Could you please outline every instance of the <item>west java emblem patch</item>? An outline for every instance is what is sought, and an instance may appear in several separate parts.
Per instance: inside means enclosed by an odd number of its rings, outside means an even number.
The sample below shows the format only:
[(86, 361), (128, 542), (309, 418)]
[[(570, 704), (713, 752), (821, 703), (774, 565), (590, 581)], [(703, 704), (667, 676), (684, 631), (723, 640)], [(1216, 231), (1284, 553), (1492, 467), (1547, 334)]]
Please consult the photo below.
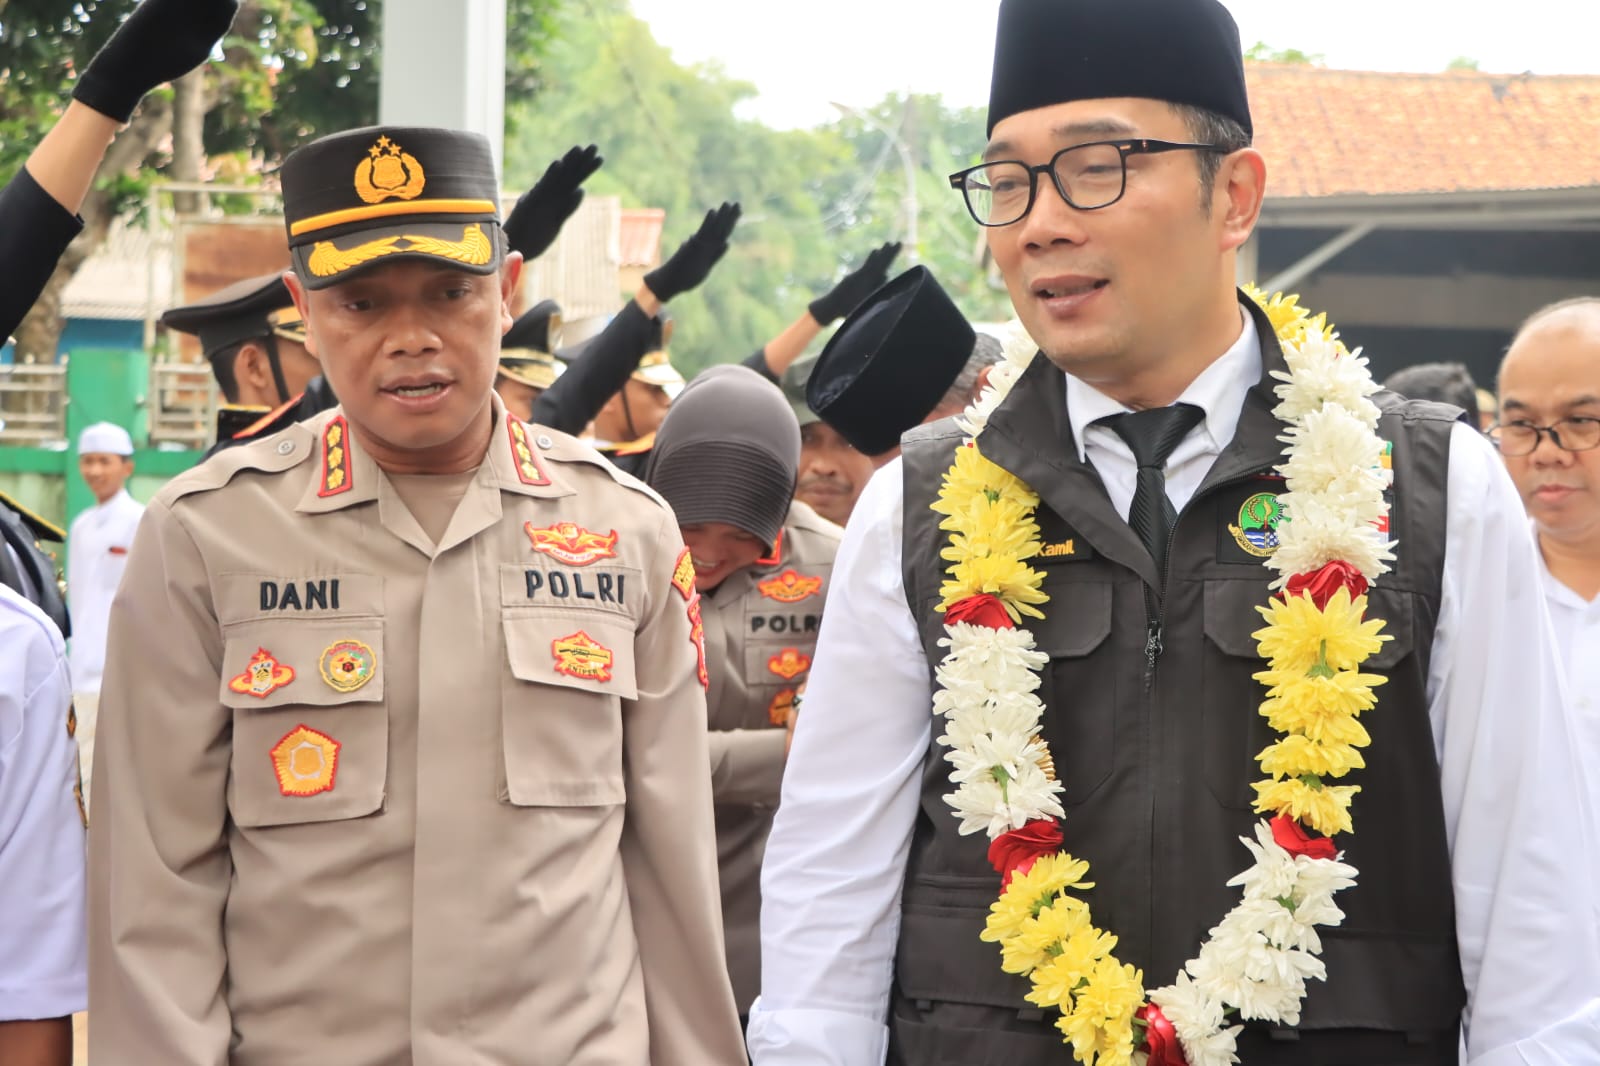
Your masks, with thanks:
[(819, 576), (804, 576), (791, 568), (773, 577), (758, 583), (757, 588), (761, 596), (786, 604), (797, 603), (811, 596), (819, 594), (824, 580)]
[(604, 534), (595, 533), (573, 522), (561, 522), (549, 527), (539, 528), (528, 522), (524, 525), (534, 551), (544, 554), (570, 566), (586, 566), (598, 561), (616, 557), (615, 547), (620, 535), (614, 530)]
[(581, 630), (568, 636), (556, 639), (551, 644), (557, 673), (579, 679), (597, 682), (608, 682), (612, 680), (613, 652)]
[(270, 757), (280, 790), (284, 796), (305, 797), (333, 790), (341, 744), (329, 736), (302, 724), (289, 732), (270, 750)]
[(1238, 515), (1237, 524), (1229, 524), (1228, 530), (1240, 548), (1250, 555), (1263, 558), (1271, 556), (1278, 547), (1277, 527), (1284, 518), (1284, 513), (1276, 493), (1260, 492), (1248, 497), (1241, 506)]
[(258, 648), (242, 673), (230, 679), (228, 685), (232, 692), (263, 699), (272, 692), (289, 684), (295, 679), (295, 671), (289, 666), (279, 663), (272, 654), (263, 648)]

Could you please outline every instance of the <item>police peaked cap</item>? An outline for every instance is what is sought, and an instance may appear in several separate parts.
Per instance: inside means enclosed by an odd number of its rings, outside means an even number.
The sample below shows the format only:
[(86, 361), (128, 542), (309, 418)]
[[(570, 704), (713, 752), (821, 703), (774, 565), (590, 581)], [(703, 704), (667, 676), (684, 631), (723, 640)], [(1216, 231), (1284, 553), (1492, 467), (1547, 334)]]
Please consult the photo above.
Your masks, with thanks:
[(159, 319), (167, 328), (197, 336), (207, 358), (212, 359), (244, 341), (264, 338), (275, 333), (291, 339), (304, 341), (304, 325), (279, 271), (235, 283), (193, 303), (169, 309)]
[(1220, 0), (1000, 0), (987, 127), (989, 135), (1000, 121), (1022, 112), (1076, 100), (1133, 97), (1199, 107), (1237, 121), (1247, 134), (1252, 132), (1238, 27)]
[(483, 276), (496, 272), (503, 260), (506, 245), (500, 229), (498, 180), (488, 140), (480, 134), (439, 128), (375, 126), (325, 136), (295, 151), (285, 161), (280, 172), (286, 228), (296, 274), (309, 289), (320, 289), (344, 280), (362, 270), (397, 260), (425, 260)]
[(964, 368), (973, 350), (975, 332), (927, 268), (916, 265), (879, 288), (846, 318), (819, 355), (806, 386), (806, 400), (811, 409), (865, 455), (881, 455), (898, 445), (902, 434), (922, 423), (938, 404)]

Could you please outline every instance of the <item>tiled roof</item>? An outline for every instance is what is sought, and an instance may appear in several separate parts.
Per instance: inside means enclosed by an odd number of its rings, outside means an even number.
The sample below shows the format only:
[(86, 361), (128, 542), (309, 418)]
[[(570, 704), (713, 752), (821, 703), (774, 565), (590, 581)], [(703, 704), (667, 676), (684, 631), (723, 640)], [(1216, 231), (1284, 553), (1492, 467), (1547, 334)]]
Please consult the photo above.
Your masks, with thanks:
[(621, 210), (619, 237), (620, 267), (653, 267), (659, 264), (661, 251), (660, 246), (666, 210), (658, 208), (638, 208)]
[(1600, 76), (1497, 75), (1474, 72), (1422, 74), (1345, 71), (1276, 64), (1248, 64), (1246, 72), (1257, 145), (1268, 162), (1268, 196), (1275, 198), (1360, 194), (1383, 195), (1434, 192), (1499, 191), (1600, 186), (1600, 152), (1595, 149), (1600, 127)]

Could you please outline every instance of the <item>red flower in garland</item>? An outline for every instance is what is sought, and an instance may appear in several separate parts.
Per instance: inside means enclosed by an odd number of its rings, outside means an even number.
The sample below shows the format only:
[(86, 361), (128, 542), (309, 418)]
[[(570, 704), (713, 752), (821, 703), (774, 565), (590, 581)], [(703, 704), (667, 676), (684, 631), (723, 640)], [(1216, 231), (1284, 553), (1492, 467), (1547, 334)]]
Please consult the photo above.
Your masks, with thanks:
[(1055, 819), (1039, 819), (1030, 822), (1020, 829), (1011, 830), (995, 838), (989, 847), (987, 857), (996, 870), (1003, 875), (1002, 889), (1007, 886), (1015, 873), (1026, 873), (1039, 858), (1059, 852), (1063, 840), (1062, 833)]
[(1294, 575), (1286, 583), (1284, 593), (1288, 597), (1308, 593), (1319, 610), (1325, 609), (1327, 604), (1341, 587), (1347, 589), (1352, 601), (1367, 591), (1369, 583), (1359, 571), (1350, 564), (1341, 560), (1333, 560), (1316, 571)]
[(962, 599), (950, 605), (946, 610), (945, 625), (964, 623), (982, 626), (993, 629), (1014, 629), (1014, 624), (1001, 601), (992, 594), (980, 593)]
[(1149, 1066), (1189, 1066), (1172, 1022), (1166, 1018), (1158, 1005), (1148, 1003), (1134, 1015), (1146, 1023), (1145, 1035)]
[(1295, 856), (1303, 855), (1316, 859), (1334, 859), (1337, 855), (1337, 849), (1331, 838), (1309, 836), (1296, 820), (1286, 815), (1280, 815), (1269, 821), (1275, 842), (1286, 851)]

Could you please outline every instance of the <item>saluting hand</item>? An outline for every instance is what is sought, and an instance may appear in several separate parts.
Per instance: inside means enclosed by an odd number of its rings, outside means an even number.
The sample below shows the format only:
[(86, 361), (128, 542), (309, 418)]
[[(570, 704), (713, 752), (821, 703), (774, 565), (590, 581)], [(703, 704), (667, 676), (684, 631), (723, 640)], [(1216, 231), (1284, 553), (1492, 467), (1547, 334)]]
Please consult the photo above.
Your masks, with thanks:
[(78, 78), (71, 97), (119, 123), (127, 123), (143, 96), (155, 87), (185, 75), (205, 61), (231, 25), (238, 8), (237, 0), (143, 0), (117, 29)]
[(844, 277), (827, 293), (813, 301), (808, 308), (813, 318), (821, 325), (825, 326), (849, 313), (887, 280), (889, 267), (901, 249), (901, 242), (888, 242), (871, 252), (861, 266)]
[(525, 260), (534, 260), (553, 244), (566, 220), (576, 211), (585, 195), (581, 185), (601, 167), (603, 160), (595, 144), (584, 147), (573, 146), (563, 157), (552, 162), (535, 185), (521, 195), (503, 226), (510, 249), (521, 253)]
[(727, 251), (729, 238), (741, 214), (739, 203), (725, 202), (719, 207), (708, 212), (699, 229), (679, 247), (667, 261), (644, 276), (644, 284), (662, 302), (695, 288), (705, 280), (712, 268)]

